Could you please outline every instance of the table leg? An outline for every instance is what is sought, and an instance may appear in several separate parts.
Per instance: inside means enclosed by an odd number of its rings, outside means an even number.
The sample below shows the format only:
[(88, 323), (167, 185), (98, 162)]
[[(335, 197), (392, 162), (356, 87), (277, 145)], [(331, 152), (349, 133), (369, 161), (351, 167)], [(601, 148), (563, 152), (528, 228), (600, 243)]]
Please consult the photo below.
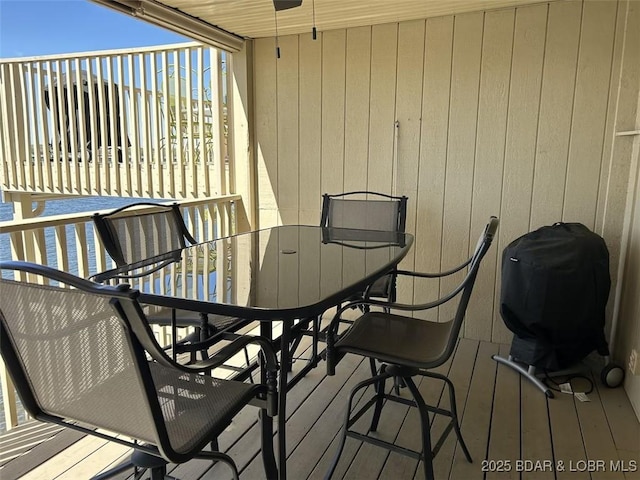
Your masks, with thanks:
[(291, 322), (284, 320), (282, 324), (281, 344), (280, 349), (281, 356), (280, 360), (281, 364), (279, 383), (279, 403), (278, 426), (278, 446), (279, 468), (279, 479), (286, 480), (286, 461), (287, 457), (286, 448), (286, 396), (288, 389), (288, 382), (287, 380), (288, 374), (286, 366), (291, 361), (289, 349), (289, 344), (291, 337)]
[[(263, 450), (263, 463), (265, 472), (268, 478), (276, 478), (278, 470), (277, 465), (273, 462), (274, 456), (273, 440), (274, 428), (273, 418), (268, 416), (265, 411), (260, 411), (261, 433), (261, 446)], [(272, 341), (272, 326), (270, 322), (260, 322), (260, 335)], [(264, 386), (267, 382), (266, 368), (262, 364), (260, 371), (260, 381)]]

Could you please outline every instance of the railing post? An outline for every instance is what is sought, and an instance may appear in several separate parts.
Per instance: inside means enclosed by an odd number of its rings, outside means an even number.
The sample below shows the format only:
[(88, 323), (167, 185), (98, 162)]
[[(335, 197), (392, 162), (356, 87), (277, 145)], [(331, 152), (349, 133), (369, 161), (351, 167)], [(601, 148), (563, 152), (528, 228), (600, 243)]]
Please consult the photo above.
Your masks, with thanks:
[(227, 56), (228, 62), (227, 69), (232, 78), (227, 107), (229, 125), (228, 148), (230, 162), (233, 166), (232, 180), (230, 186), (230, 193), (236, 193), (242, 195), (242, 201), (235, 204), (235, 219), (238, 233), (259, 228), (256, 222), (256, 174), (253, 140), (249, 126), (253, 118), (253, 89), (251, 83), (253, 76), (252, 68), (253, 56), (253, 45), (252, 41), (247, 41), (242, 51)]

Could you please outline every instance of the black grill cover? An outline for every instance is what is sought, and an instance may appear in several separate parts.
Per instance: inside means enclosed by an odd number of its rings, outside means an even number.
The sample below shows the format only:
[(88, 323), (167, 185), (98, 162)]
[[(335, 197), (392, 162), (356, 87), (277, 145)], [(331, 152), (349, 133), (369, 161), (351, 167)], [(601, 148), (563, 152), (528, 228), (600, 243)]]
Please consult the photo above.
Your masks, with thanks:
[(597, 350), (602, 355), (609, 355), (604, 333), (605, 309), (611, 284), (609, 270), (609, 252), (603, 239), (580, 223), (557, 223), (526, 234), (515, 240), (504, 249), (502, 261), (501, 314), (506, 326), (515, 334), (511, 349), (512, 358), (549, 371), (566, 368), (581, 360), (593, 350)]

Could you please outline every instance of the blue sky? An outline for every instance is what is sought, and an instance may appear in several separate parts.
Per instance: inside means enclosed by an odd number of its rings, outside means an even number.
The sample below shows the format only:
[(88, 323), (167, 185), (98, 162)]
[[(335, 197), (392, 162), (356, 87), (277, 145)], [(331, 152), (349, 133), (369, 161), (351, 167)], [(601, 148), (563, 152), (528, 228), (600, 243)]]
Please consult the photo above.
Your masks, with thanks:
[(191, 40), (134, 18), (93, 3), (88, 0), (0, 0), (0, 58), (7, 58), (65, 53), (177, 43)]

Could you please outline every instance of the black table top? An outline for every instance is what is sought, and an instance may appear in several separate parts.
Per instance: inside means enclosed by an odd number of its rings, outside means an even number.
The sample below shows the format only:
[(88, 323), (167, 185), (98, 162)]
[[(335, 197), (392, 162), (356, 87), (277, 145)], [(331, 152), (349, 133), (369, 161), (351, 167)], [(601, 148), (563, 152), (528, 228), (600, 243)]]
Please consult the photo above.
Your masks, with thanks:
[(138, 268), (141, 263), (105, 272), (102, 276), (114, 276), (122, 272), (133, 273), (139, 278), (116, 281), (129, 283), (141, 292), (141, 303), (263, 320), (276, 320), (304, 318), (318, 315), (354, 293), (361, 291), (377, 278), (393, 269), (407, 253), (413, 243), (413, 236), (409, 234), (326, 228), (315, 226), (280, 226), (241, 234), (191, 246), (163, 258), (166, 266), (152, 273), (144, 274), (145, 269), (163, 259), (157, 258), (142, 262), (148, 267)]

